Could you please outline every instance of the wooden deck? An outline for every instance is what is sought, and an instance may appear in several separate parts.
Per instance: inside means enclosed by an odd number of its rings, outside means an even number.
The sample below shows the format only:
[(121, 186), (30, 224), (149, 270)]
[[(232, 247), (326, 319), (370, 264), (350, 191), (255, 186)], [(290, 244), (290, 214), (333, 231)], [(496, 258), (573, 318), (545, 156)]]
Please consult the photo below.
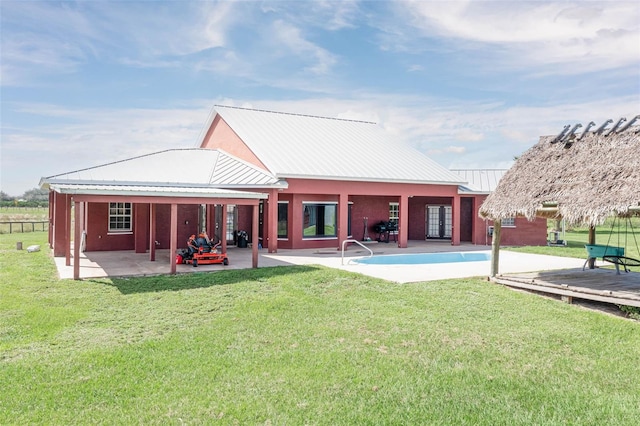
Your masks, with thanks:
[(559, 295), (564, 300), (571, 303), (572, 298), (589, 300), (620, 305), (640, 307), (640, 272), (633, 272), (616, 274), (615, 270), (607, 269), (588, 269), (584, 271), (580, 269), (561, 270), (529, 273), (519, 273), (500, 275), (493, 280), (496, 282), (511, 287), (531, 290), (551, 294)]

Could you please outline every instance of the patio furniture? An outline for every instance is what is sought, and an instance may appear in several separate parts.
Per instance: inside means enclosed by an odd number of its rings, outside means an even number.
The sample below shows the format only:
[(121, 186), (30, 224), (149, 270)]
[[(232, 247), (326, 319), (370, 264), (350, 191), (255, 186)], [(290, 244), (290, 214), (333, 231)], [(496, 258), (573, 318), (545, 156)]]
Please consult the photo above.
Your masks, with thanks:
[[(623, 247), (610, 246), (606, 245), (590, 244), (586, 244), (585, 248), (587, 252), (587, 259), (584, 264), (582, 269), (585, 270), (586, 266), (591, 259), (601, 258), (605, 261), (615, 264), (616, 270), (619, 275), (619, 263), (614, 261), (615, 259), (620, 258), (624, 256), (625, 251)], [(625, 267), (625, 271), (627, 271), (626, 266)]]

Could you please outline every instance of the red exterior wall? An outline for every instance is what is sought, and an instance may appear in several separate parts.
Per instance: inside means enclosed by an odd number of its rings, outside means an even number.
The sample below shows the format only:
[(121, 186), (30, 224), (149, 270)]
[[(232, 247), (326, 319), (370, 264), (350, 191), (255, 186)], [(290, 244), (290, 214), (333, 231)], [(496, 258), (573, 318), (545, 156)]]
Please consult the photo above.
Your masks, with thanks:
[(201, 144), (200, 148), (216, 149), (220, 149), (228, 153), (244, 160), (261, 168), (268, 169), (227, 124), (220, 116), (216, 116)]
[[(108, 233), (108, 203), (95, 203), (87, 203), (86, 251), (113, 250), (133, 250), (143, 252), (149, 250), (149, 204), (133, 204), (133, 232), (122, 234)], [(333, 191), (344, 186), (333, 181), (319, 181), (303, 187), (294, 181), (288, 190), (305, 187), (311, 190), (306, 193), (279, 192), (279, 201), (288, 201), (289, 225), (287, 240), (278, 240), (278, 247), (289, 249), (318, 248), (339, 248), (339, 237), (308, 239), (302, 237), (303, 202), (314, 201), (339, 202), (339, 194), (320, 194), (322, 190)], [(401, 201), (398, 195), (349, 195), (348, 199), (351, 204), (351, 238), (362, 240), (364, 236), (364, 217), (367, 217), (368, 235), (372, 240), (378, 238), (373, 228), (379, 221), (388, 221), (389, 203)], [(530, 223), (525, 218), (517, 218), (515, 227), (502, 227), (502, 245), (545, 245), (547, 236), (546, 220), (542, 218)], [(425, 240), (425, 205), (453, 205), (453, 196), (413, 196), (408, 199), (408, 240)], [(473, 210), (472, 218), (465, 217), (459, 227), (471, 227), (472, 243), (482, 245), (491, 245), (491, 239), (487, 232), (492, 223), (485, 221), (477, 216), (477, 210), (486, 196), (469, 196), (463, 204), (471, 202)], [(198, 204), (178, 205), (177, 235), (179, 248), (183, 248), (188, 236), (198, 231)], [(65, 196), (58, 196), (53, 211), (55, 222), (52, 233), (55, 256), (64, 256), (64, 233), (65, 203)], [(156, 204), (156, 248), (169, 248), (170, 238), (170, 204)], [(413, 185), (388, 186), (371, 183), (358, 183), (346, 188), (363, 192), (398, 192), (418, 189)], [(246, 230), (252, 241), (252, 206), (238, 205), (237, 215), (238, 225), (237, 230)], [(264, 210), (263, 245), (268, 248), (265, 230), (269, 221)], [(435, 187), (433, 192), (446, 192), (446, 188)], [(418, 188), (425, 191), (429, 186)]]
[(364, 218), (367, 217), (367, 230), (368, 236), (372, 239), (376, 239), (377, 235), (374, 230), (375, 225), (382, 221), (389, 221), (389, 203), (394, 202), (399, 202), (398, 197), (353, 196), (349, 198), (352, 203), (351, 223), (352, 237), (358, 240), (364, 240)]
[[(149, 248), (149, 204), (133, 204), (133, 230), (129, 233), (108, 233), (109, 203), (87, 203), (87, 215), (88, 219), (86, 229), (87, 234), (86, 245), (86, 251), (136, 250), (138, 252), (146, 252)], [(178, 205), (178, 246), (183, 247), (190, 234), (197, 233), (198, 225), (198, 205)], [(170, 240), (170, 205), (164, 204), (158, 204), (156, 208), (156, 241), (160, 244), (156, 244), (156, 248), (169, 248)]]
[[(500, 246), (507, 246), (540, 245), (547, 245), (547, 222), (546, 218), (537, 218), (531, 222), (524, 218), (518, 217), (515, 221), (515, 227), (502, 226), (501, 231), (501, 237)], [(489, 227), (494, 224), (489, 220)], [(489, 244), (491, 244), (491, 238), (488, 238)]]

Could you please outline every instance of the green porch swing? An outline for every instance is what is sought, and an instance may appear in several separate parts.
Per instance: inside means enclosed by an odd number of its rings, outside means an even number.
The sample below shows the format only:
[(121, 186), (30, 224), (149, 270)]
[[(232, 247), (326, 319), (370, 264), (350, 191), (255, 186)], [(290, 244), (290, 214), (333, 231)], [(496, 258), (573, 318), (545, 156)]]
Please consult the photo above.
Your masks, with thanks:
[[(587, 251), (588, 257), (583, 268), (584, 271), (586, 265), (591, 259), (600, 258), (604, 261), (615, 265), (616, 273), (620, 275), (620, 265), (624, 268), (625, 272), (629, 272), (629, 267), (636, 267), (640, 266), (640, 259), (625, 256), (627, 252), (629, 229), (635, 243), (636, 252), (640, 253), (639, 247), (631, 219), (631, 216), (625, 216), (624, 237), (623, 245), (621, 247), (621, 226), (622, 218), (616, 216), (613, 220), (606, 245), (588, 244), (584, 246)], [(617, 246), (612, 246), (611, 243), (612, 236), (617, 224)]]

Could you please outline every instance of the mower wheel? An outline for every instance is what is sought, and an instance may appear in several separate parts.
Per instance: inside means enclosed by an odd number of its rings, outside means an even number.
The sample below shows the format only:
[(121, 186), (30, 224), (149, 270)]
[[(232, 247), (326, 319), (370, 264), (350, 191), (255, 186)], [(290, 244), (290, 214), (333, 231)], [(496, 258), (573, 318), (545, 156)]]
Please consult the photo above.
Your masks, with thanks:
[(192, 262), (193, 266), (193, 267), (197, 267), (198, 265), (198, 260), (194, 258)]
[(223, 261), (223, 263), (225, 266), (229, 264), (228, 258), (224, 258)]

